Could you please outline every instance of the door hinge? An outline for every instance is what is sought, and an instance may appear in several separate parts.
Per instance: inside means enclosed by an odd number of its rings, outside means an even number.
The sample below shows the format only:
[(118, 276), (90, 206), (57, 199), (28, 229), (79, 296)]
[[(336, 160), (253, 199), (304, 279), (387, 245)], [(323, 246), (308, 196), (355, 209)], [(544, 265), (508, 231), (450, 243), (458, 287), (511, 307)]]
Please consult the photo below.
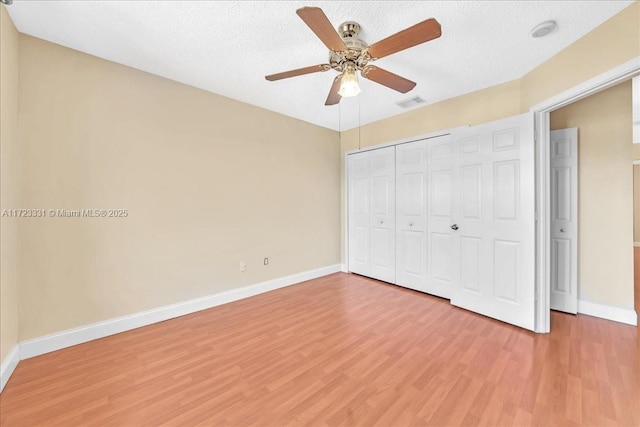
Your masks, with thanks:
[(535, 216), (534, 214), (535, 220), (535, 222), (538, 222), (539, 220), (538, 212), (536, 210), (535, 212)]

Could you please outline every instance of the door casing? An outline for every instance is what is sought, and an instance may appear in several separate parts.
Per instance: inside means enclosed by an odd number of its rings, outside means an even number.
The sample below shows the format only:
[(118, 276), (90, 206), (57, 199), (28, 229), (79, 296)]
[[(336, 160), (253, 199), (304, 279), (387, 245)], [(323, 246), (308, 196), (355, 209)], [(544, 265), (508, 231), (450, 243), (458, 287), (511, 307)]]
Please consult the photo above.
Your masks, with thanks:
[(551, 221), (550, 202), (551, 193), (550, 182), (550, 113), (558, 109), (632, 78), (640, 73), (640, 55), (624, 63), (531, 107), (529, 111), (534, 113), (536, 164), (536, 294), (536, 323), (535, 332), (542, 333), (550, 333), (550, 301), (551, 267), (550, 259), (551, 253), (550, 225)]

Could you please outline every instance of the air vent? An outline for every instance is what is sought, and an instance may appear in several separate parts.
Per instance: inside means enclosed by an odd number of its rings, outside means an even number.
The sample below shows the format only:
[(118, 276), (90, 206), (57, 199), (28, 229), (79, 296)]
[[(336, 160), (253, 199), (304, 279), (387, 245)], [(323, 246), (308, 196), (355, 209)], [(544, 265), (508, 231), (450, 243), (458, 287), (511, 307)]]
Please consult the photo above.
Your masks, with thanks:
[(395, 104), (397, 105), (404, 109), (408, 109), (424, 103), (426, 102), (425, 100), (418, 96), (412, 98), (398, 102)]

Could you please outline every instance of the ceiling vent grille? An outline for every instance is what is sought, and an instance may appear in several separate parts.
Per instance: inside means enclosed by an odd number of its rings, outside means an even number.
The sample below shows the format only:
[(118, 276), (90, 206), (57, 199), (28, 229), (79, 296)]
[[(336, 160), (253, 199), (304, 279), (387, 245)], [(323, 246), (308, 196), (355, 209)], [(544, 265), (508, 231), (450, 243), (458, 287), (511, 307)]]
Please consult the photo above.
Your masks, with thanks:
[(408, 109), (424, 103), (426, 102), (425, 100), (418, 96), (412, 98), (398, 102), (395, 104), (404, 109)]

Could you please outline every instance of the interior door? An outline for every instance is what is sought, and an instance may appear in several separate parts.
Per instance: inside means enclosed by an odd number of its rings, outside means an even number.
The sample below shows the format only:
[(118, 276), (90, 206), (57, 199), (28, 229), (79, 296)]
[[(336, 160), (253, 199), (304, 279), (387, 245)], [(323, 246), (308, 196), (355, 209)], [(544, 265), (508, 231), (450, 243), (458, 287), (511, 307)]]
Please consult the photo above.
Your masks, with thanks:
[(395, 146), (383, 148), (369, 151), (370, 191), (371, 202), (370, 229), (370, 272), (369, 276), (386, 282), (395, 283), (396, 278), (395, 221)]
[(453, 275), (452, 252), (453, 246), (451, 229), (453, 208), (452, 186), (453, 172), (452, 162), (454, 154), (452, 150), (451, 136), (447, 135), (427, 141), (428, 153), (427, 172), (428, 192), (428, 219), (427, 226), (428, 268), (426, 292), (445, 298), (451, 298), (451, 286)]
[(426, 204), (427, 194), (427, 141), (423, 140), (397, 145), (396, 150), (396, 279), (396, 284), (417, 290), (426, 292), (427, 276), (427, 208)]
[(578, 273), (577, 254), (578, 220), (577, 216), (578, 204), (578, 136), (577, 128), (552, 131), (550, 136), (551, 148), (551, 249), (551, 280), (550, 305), (551, 309), (577, 314), (577, 277)]
[(370, 208), (370, 183), (369, 160), (369, 152), (362, 152), (360, 153), (352, 154), (348, 156), (348, 225), (349, 269), (352, 272), (368, 276), (370, 273), (370, 251), (369, 242), (370, 238), (369, 225), (371, 215)]
[(527, 114), (455, 131), (453, 135), (453, 179), (454, 193), (457, 197), (452, 218), (454, 262), (454, 275), (451, 304), (528, 329), (534, 330), (535, 302), (535, 235), (534, 140), (533, 114)]

